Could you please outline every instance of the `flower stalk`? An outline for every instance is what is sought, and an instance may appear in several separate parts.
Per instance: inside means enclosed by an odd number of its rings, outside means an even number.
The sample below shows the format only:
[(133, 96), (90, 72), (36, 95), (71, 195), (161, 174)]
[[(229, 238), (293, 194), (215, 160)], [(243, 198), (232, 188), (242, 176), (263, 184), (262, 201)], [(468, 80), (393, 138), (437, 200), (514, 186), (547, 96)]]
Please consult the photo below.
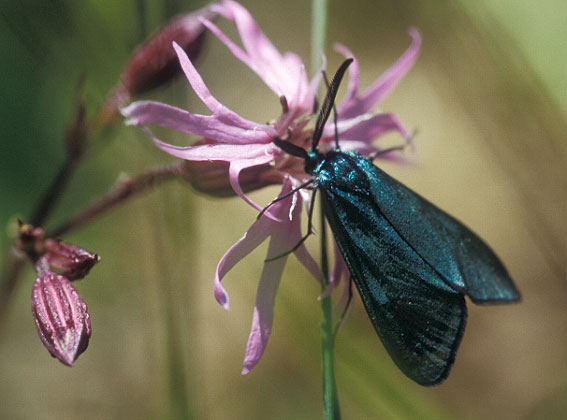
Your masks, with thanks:
[[(339, 402), (334, 370), (334, 351), (335, 335), (333, 329), (332, 304), (330, 294), (321, 299), (321, 341), (322, 363), (323, 396), (324, 420), (335, 420), (341, 418)], [(322, 206), (320, 206), (320, 210), (321, 227), (320, 231), (321, 243), (321, 288), (323, 294), (329, 286), (329, 275), (328, 264), (326, 230), (326, 224)]]
[(178, 162), (178, 163), (157, 167), (141, 174), (133, 178), (128, 178), (120, 180), (117, 185), (106, 194), (84, 210), (57, 227), (50, 232), (50, 236), (55, 237), (61, 236), (79, 227), (84, 225), (129, 199), (142, 193), (153, 187), (158, 185), (166, 181), (183, 176), (184, 166), (184, 162)]
[[(337, 388), (334, 371), (334, 341), (331, 296), (325, 294), (329, 285), (329, 276), (326, 233), (326, 225), (322, 205), (320, 213), (321, 227), (320, 231), (321, 245), (321, 289), (324, 296), (321, 300), (321, 355), (323, 399), (323, 411), (325, 420), (341, 419)], [(312, 0), (311, 69), (319, 68), (325, 42), (327, 15), (327, 0)]]
[[(138, 196), (152, 188), (167, 181), (178, 178), (186, 179), (186, 166), (184, 161), (155, 168), (134, 177), (121, 180), (115, 187), (84, 210), (49, 231), (47, 236), (51, 238), (60, 237), (90, 222), (128, 200)], [(0, 279), (0, 323), (3, 319), (23, 268), (26, 260), (25, 255), (20, 252), (11, 252), (6, 258), (7, 262), (3, 269)], [(47, 242), (47, 250), (53, 252), (57, 247), (58, 241)], [(55, 271), (62, 270), (59, 266)]]
[(64, 139), (66, 148), (65, 159), (48, 189), (39, 202), (30, 218), (30, 223), (35, 226), (42, 226), (49, 216), (55, 205), (62, 195), (80, 162), (86, 149), (87, 135), (87, 131), (86, 108), (84, 100), (84, 94), (85, 76), (79, 80), (76, 90), (72, 118), (68, 125)]

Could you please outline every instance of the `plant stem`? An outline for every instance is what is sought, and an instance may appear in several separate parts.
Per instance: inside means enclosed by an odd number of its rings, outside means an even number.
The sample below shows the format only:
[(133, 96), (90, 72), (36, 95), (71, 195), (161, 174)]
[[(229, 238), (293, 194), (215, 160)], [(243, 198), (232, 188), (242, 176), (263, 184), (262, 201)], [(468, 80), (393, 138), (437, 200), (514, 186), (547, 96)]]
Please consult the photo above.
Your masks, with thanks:
[(118, 205), (135, 195), (139, 194), (156, 185), (165, 181), (176, 178), (182, 175), (184, 161), (156, 168), (135, 177), (122, 180), (107, 194), (94, 203), (86, 209), (54, 229), (49, 231), (47, 236), (52, 237), (59, 237), (78, 227), (83, 225)]
[(325, 46), (326, 25), (327, 19), (327, 0), (312, 0), (312, 10), (311, 55), (311, 70), (314, 71), (320, 67), (320, 65)]
[[(337, 420), (341, 418), (336, 384), (334, 370), (334, 338), (331, 296), (327, 296), (321, 300), (321, 313), (322, 317), (321, 324), (322, 373), (323, 383), (323, 393), (324, 415), (324, 420)], [(329, 285), (328, 272), (327, 242), (326, 237), (326, 225), (324, 215), (323, 208), (321, 205), (321, 229), (320, 233), (321, 241), (321, 288), (324, 293)]]
[[(120, 181), (111, 191), (83, 211), (68, 220), (54, 229), (47, 232), (47, 237), (59, 237), (83, 225), (129, 199), (163, 182), (182, 176), (185, 162), (181, 162), (156, 168), (135, 177)], [(11, 251), (6, 257), (0, 280), (0, 327), (8, 308), (13, 292), (17, 285), (18, 279), (25, 265), (25, 258)], [(63, 181), (54, 181), (53, 186), (57, 184), (61, 187)], [(67, 175), (60, 175), (57, 179), (68, 179)], [(48, 213), (38, 212), (40, 219)], [(41, 204), (47, 209), (52, 208), (50, 204)]]
[[(60, 198), (79, 164), (85, 151), (86, 133), (86, 112), (83, 99), (84, 77), (82, 77), (77, 85), (74, 103), (72, 108), (73, 112), (72, 118), (68, 123), (67, 130), (64, 140), (64, 144), (66, 149), (65, 160), (59, 169), (55, 177), (35, 207), (27, 221), (33, 225), (39, 227), (43, 225), (50, 215), (57, 202)], [(25, 264), (25, 257), (10, 247), (2, 260), (3, 264), (0, 280), (0, 325), (4, 319), (12, 297)]]
[(40, 201), (34, 212), (30, 218), (29, 223), (35, 226), (42, 226), (46, 220), (58, 199), (61, 197), (63, 191), (71, 178), (77, 163), (77, 160), (71, 158), (67, 158), (60, 168), (55, 178), (46, 192)]
[(73, 114), (68, 124), (64, 140), (65, 152), (65, 160), (59, 169), (56, 176), (38, 204), (32, 214), (28, 222), (34, 226), (39, 227), (43, 226), (58, 200), (59, 200), (78, 166), (79, 166), (86, 151), (86, 147), (89, 135), (87, 128), (86, 109), (84, 102), (84, 89), (86, 78), (83, 74), (77, 84), (74, 101), (72, 108)]
[[(336, 384), (334, 372), (334, 341), (331, 297), (327, 296), (321, 300), (321, 333), (323, 404), (324, 420), (336, 420), (341, 418)], [(312, 0), (311, 67), (313, 72), (320, 67), (321, 55), (324, 51), (327, 15), (327, 0)], [(325, 220), (322, 205), (321, 208), (321, 288), (324, 293), (329, 284), (328, 273), (328, 264)]]

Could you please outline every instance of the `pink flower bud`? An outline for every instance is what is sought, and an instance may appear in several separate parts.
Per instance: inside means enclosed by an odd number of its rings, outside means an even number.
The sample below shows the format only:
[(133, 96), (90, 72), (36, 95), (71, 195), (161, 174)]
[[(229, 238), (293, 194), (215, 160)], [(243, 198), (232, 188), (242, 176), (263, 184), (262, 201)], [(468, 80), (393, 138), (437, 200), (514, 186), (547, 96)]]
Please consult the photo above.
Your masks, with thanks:
[(86, 304), (72, 285), (69, 280), (62, 276), (48, 271), (41, 271), (33, 286), (32, 293), (32, 311), (40, 338), (47, 350), (64, 364), (71, 367), (80, 354), (86, 350), (91, 334), (91, 326)]
[(90, 270), (100, 259), (98, 255), (78, 247), (75, 245), (56, 240), (48, 239), (45, 242), (45, 253), (41, 259), (41, 264), (48, 270), (65, 277), (71, 281), (83, 278), (88, 274)]
[(132, 96), (143, 94), (170, 81), (176, 76), (182, 73), (178, 58), (172, 45), (174, 41), (181, 46), (192, 60), (196, 59), (202, 48), (206, 31), (206, 28), (201, 21), (201, 17), (210, 21), (216, 13), (206, 7), (194, 12), (174, 18), (145, 41), (134, 50), (125, 66), (121, 75), (119, 84), (115, 87), (99, 114), (99, 122), (102, 123), (111, 120), (119, 115), (118, 108), (127, 104)]
[[(198, 191), (216, 197), (229, 197), (237, 195), (230, 183), (229, 168), (229, 162), (220, 160), (200, 161), (196, 161), (186, 160), (183, 165), (182, 174), (183, 178), (194, 188)], [(277, 184), (282, 182), (282, 176), (280, 172), (274, 170), (273, 166), (267, 164), (246, 168), (240, 172), (238, 179), (239, 184), (244, 192), (248, 192), (262, 188), (266, 186)], [(204, 138), (196, 142), (193, 146), (199, 146), (209, 144), (215, 144), (212, 140)]]
[(137, 95), (148, 91), (171, 80), (177, 74), (181, 74), (178, 58), (172, 45), (173, 40), (181, 46), (193, 61), (200, 52), (204, 40), (205, 28), (199, 18), (211, 19), (214, 13), (207, 8), (203, 8), (192, 13), (174, 18), (142, 44), (134, 51), (121, 77), (122, 82), (130, 95)]
[[(183, 178), (190, 183), (192, 187), (199, 191), (215, 197), (228, 197), (236, 195), (229, 181), (229, 166), (228, 162), (218, 161), (185, 161), (183, 167)], [(241, 172), (239, 178), (239, 182), (242, 189), (245, 192), (256, 190), (269, 185), (279, 184), (281, 176), (268, 165), (264, 165), (245, 169)]]

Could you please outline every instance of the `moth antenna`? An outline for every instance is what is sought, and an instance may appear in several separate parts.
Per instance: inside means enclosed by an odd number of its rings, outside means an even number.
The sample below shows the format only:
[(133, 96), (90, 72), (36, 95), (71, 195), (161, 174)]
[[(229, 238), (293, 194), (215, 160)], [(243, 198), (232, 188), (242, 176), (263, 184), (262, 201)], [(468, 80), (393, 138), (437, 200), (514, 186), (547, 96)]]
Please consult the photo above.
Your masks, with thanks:
[(323, 132), (324, 127), (333, 108), (335, 99), (338, 91), (339, 86), (346, 71), (349, 66), (353, 61), (353, 59), (349, 58), (342, 63), (331, 81), (325, 98), (316, 122), (314, 130), (311, 150), (316, 151), (317, 146)]
[[(338, 117), (337, 112), (336, 105), (333, 101), (334, 126), (335, 141), (335, 145), (336, 149), (340, 149), (339, 145), (338, 126)], [(326, 72), (324, 71), (322, 72), (324, 81), (328, 89), (330, 88), (329, 83)]]

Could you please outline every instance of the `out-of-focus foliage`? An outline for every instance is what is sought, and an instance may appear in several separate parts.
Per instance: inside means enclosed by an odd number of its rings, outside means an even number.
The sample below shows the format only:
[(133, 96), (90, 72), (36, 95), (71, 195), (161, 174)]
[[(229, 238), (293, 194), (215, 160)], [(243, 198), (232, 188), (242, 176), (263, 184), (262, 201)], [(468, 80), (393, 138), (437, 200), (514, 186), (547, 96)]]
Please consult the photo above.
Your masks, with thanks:
[[(328, 40), (348, 44), (360, 61), (363, 88), (408, 46), (407, 27), (416, 25), (422, 31), (424, 46), (419, 63), (384, 105), (418, 130), (414, 152), (406, 156), (416, 164), (383, 168), (466, 223), (489, 242), (505, 262), (525, 298), (520, 305), (497, 307), (470, 307), (469, 324), (451, 377), (439, 387), (423, 389), (407, 380), (389, 360), (358, 301), (339, 334), (336, 355), (339, 393), (344, 418), (403, 418), (536, 419), (565, 417), (567, 370), (566, 304), (567, 206), (566, 90), (564, 78), (567, 56), (565, 27), (559, 17), (567, 14), (567, 5), (557, 0), (540, 3), (487, 0), (474, 2), (392, 1), (331, 2)], [(227, 313), (213, 300), (212, 279), (218, 258), (238, 239), (257, 215), (237, 198), (212, 200), (196, 194), (183, 183), (173, 183), (121, 208), (65, 238), (96, 251), (102, 258), (88, 278), (75, 285), (88, 303), (94, 333), (88, 350), (71, 370), (52, 360), (36, 335), (29, 302), (34, 273), (26, 271), (0, 330), (0, 418), (66, 419), (125, 418), (321, 418), (318, 285), (298, 263), (287, 267), (277, 299), (273, 335), (262, 362), (247, 376), (239, 375), (264, 251), (258, 251), (234, 269), (224, 282), (231, 297), (231, 311)], [(140, 1), (3, 0), (0, 6), (0, 162), (0, 225), (17, 215), (25, 219), (63, 160), (62, 140), (78, 80), (86, 72), (87, 111), (92, 115), (114, 83), (132, 47), (174, 14), (199, 8), (204, 2)], [(118, 127), (109, 135), (100, 135), (57, 210), (55, 220), (62, 220), (107, 190), (122, 173), (133, 174), (170, 159), (152, 146), (135, 128)], [(268, 120), (279, 113), (279, 101), (211, 36), (199, 69), (212, 92), (228, 106), (254, 121)], [(308, 59), (309, 5), (302, 1), (275, 2), (243, 1), (280, 50), (293, 50)], [(148, 95), (198, 112), (203, 109), (182, 79), (163, 91)], [(259, 202), (269, 202), (275, 192), (269, 188), (253, 196)], [(331, 70), (342, 59), (327, 49)], [(168, 132), (168, 138), (180, 144), (188, 140)], [(12, 241), (8, 232), (2, 239), (2, 249)], [(316, 237), (309, 246), (316, 251)]]

